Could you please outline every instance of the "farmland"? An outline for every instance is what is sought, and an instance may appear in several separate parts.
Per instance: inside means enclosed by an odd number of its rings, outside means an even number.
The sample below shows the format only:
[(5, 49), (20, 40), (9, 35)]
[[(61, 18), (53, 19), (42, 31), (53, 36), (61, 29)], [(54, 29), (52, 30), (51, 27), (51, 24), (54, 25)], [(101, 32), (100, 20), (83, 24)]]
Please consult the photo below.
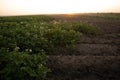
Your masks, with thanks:
[(0, 66), (2, 66), (0, 69), (0, 79), (3, 80), (15, 80), (13, 79), (22, 80), (42, 80), (46, 79), (51, 80), (102, 80), (118, 80), (120, 75), (120, 69), (119, 71), (120, 64), (119, 59), (120, 61), (120, 53), (119, 55), (120, 49), (120, 14), (118, 13), (85, 13), (87, 14), (65, 15), (67, 14), (53, 15), (42, 15), (20, 16), (16, 16), (0, 17)]

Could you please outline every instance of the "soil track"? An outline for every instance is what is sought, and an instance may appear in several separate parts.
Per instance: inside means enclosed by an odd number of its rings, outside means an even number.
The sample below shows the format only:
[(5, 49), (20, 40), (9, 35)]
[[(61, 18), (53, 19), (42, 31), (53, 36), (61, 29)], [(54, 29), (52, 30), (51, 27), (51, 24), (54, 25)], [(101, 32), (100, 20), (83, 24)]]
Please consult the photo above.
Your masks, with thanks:
[[(91, 24), (98, 27), (102, 30), (102, 34), (97, 36), (92, 36), (82, 35), (77, 45), (76, 44), (75, 54), (71, 55), (64, 53), (61, 49), (61, 53), (57, 55), (49, 55), (48, 66), (51, 70), (51, 71), (48, 75), (48, 80), (120, 80), (120, 69), (119, 71), (120, 65), (120, 19), (118, 18), (110, 17), (116, 14), (109, 14), (108, 13), (109, 16), (106, 14), (101, 14), (106, 16), (99, 16), (99, 14), (83, 14), (81, 15), (51, 15), (59, 22), (82, 22)], [(118, 15), (120, 16), (120, 14), (117, 14)]]

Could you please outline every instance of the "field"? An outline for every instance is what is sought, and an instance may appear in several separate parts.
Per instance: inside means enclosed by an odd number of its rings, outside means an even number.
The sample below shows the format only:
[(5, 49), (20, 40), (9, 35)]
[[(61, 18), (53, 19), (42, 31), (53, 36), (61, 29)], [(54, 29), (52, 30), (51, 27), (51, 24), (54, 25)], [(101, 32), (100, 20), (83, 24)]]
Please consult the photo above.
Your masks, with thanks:
[(69, 15), (65, 14), (55, 15), (32, 15), (28, 16), (0, 17), (0, 66), (2, 66), (0, 69), (0, 79), (3, 80), (11, 80), (15, 79), (20, 80), (29, 80), (27, 79), (34, 80), (69, 80), (119, 80), (120, 78), (120, 69), (119, 71), (120, 63), (120, 28), (120, 14), (118, 13), (84, 13), (86, 14), (81, 14)]

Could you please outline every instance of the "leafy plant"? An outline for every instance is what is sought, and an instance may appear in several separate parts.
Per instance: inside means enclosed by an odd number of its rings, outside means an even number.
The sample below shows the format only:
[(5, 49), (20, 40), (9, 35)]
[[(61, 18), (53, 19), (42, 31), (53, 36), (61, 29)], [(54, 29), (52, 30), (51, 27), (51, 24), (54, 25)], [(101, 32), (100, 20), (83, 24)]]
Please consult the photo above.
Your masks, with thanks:
[(27, 52), (14, 52), (16, 51), (10, 52), (5, 49), (0, 49), (0, 67), (1, 65), (0, 70), (0, 79), (3, 80), (44, 80), (48, 71), (47, 67), (46, 66), (46, 62), (47, 58), (44, 52), (41, 52), (37, 54), (31, 54)]
[(73, 29), (76, 31), (78, 31), (88, 35), (95, 35), (100, 34), (100, 28), (93, 26), (89, 24), (83, 23), (77, 23), (73, 24)]
[(65, 50), (71, 49), (70, 51), (73, 51), (72, 48), (75, 46), (79, 39), (82, 34), (86, 34), (95, 35), (99, 33), (99, 29), (98, 28), (88, 24), (76, 22), (77, 23), (71, 23), (67, 22), (63, 23), (57, 23), (55, 24), (51, 22), (55, 19), (47, 16), (17, 16), (15, 17), (0, 17), (0, 79), (3, 80), (44, 80), (46, 75), (48, 71), (46, 64), (47, 56), (44, 54), (54, 54), (62, 49), (67, 49)]

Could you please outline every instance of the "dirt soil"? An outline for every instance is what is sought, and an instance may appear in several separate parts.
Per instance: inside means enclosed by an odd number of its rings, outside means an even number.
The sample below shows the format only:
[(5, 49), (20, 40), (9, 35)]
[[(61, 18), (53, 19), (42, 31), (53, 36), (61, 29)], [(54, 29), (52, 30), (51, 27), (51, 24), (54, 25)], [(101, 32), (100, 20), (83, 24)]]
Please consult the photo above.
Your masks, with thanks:
[(49, 73), (48, 78), (50, 80), (120, 80), (120, 57), (118, 56), (72, 56), (66, 55), (68, 56), (49, 56), (49, 60), (48, 65), (52, 72)]
[[(59, 54), (55, 55), (48, 55), (49, 57), (47, 65), (51, 70), (52, 71), (48, 73), (47, 80), (120, 80), (120, 40), (120, 19), (111, 18), (107, 17), (102, 17), (94, 16), (97, 14), (89, 14), (91, 15), (86, 14), (82, 14), (80, 15), (52, 15), (56, 20), (57, 21), (62, 23), (63, 22), (82, 22), (91, 24), (98, 27), (102, 30), (102, 34), (97, 36), (94, 36), (82, 35), (77, 45), (76, 44), (75, 53), (73, 54), (68, 53), (63, 49), (59, 50)], [(111, 14), (111, 16), (113, 15), (115, 14)], [(118, 14), (119, 15), (120, 17), (120, 14)], [(105, 15), (107, 15), (106, 13)]]

